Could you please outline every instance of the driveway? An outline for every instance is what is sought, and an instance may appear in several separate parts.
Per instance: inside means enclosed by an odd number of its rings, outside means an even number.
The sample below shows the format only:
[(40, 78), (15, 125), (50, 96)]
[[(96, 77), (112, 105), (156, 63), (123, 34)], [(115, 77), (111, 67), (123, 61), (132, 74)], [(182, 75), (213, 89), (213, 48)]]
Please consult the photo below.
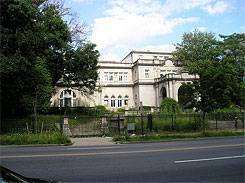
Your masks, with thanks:
[(112, 140), (112, 137), (91, 137), (89, 138), (71, 138), (71, 140), (73, 144), (72, 146), (95, 146), (112, 145), (116, 143)]

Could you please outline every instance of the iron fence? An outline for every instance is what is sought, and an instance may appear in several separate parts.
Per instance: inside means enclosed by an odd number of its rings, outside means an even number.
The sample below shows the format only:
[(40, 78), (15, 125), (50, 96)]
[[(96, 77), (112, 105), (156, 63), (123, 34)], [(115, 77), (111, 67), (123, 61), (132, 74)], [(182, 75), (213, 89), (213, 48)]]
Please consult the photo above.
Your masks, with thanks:
[(35, 118), (34, 116), (29, 116), (25, 117), (15, 118), (5, 119), (1, 119), (1, 125), (0, 132), (1, 134), (12, 133), (39, 133), (47, 131), (53, 131), (57, 129), (56, 124), (56, 123), (60, 123), (61, 119), (59, 116), (39, 116)]
[[(244, 119), (245, 113), (241, 112), (239, 113), (210, 113), (204, 116), (203, 113), (179, 114), (178, 115), (172, 114), (161, 114), (157, 113), (149, 114), (135, 114), (127, 115), (120, 113), (108, 114), (104, 116), (90, 116), (72, 115), (68, 116), (69, 120), (69, 129), (71, 132), (72, 136), (91, 136), (114, 135), (118, 133), (125, 133), (126, 129), (129, 133), (144, 134), (152, 131), (155, 132), (165, 131), (188, 132), (203, 131), (207, 129), (218, 130), (237, 130), (244, 129)], [(6, 133), (20, 133), (27, 132), (29, 133), (50, 131), (59, 129), (62, 133), (63, 129), (63, 116), (55, 115), (45, 115), (34, 118), (34, 116), (17, 119), (7, 119), (1, 120), (1, 134)]]
[(203, 131), (208, 130), (237, 130), (244, 129), (244, 112), (239, 113), (217, 113), (219, 114), (210, 113), (204, 116), (203, 113), (179, 114), (178, 115), (172, 114), (157, 114), (139, 115), (125, 116), (125, 122), (124, 126), (127, 126), (127, 123), (133, 123), (135, 128), (133, 132), (137, 134), (142, 134), (146, 133), (150, 131), (158, 132), (163, 131), (189, 132)]

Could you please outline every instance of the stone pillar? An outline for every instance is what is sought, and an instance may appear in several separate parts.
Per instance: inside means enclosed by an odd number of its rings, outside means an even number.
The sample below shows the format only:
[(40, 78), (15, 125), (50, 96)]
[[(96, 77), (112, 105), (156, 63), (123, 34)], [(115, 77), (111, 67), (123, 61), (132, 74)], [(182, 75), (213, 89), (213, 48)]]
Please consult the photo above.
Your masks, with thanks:
[(155, 109), (154, 107), (151, 107), (151, 113), (154, 113)]
[(108, 133), (109, 133), (108, 125), (107, 116), (102, 116), (101, 119), (101, 127), (103, 134), (104, 135)]
[(64, 116), (63, 129), (63, 135), (67, 136), (71, 136), (72, 135), (70, 130), (69, 127), (69, 118), (66, 116)]

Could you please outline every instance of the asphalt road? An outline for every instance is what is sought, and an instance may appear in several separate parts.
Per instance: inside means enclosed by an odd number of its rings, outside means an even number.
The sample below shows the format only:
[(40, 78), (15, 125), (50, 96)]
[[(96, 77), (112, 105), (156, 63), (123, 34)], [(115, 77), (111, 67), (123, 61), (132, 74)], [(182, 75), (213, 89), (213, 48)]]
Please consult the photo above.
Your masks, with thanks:
[(87, 147), (67, 147), (63, 146), (51, 147), (1, 147), (1, 165), (6, 167), (24, 176), (45, 179), (58, 180), (68, 182), (245, 182), (245, 142), (244, 138), (231, 138), (229, 139), (197, 140), (191, 141), (134, 144)]

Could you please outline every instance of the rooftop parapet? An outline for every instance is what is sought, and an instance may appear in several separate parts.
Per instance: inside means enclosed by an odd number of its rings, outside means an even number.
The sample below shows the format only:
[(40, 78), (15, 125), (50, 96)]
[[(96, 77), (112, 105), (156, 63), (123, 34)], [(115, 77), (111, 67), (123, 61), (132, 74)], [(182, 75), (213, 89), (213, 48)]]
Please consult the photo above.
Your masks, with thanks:
[(188, 81), (188, 80), (190, 81), (196, 79), (200, 78), (199, 77), (198, 75), (189, 74), (188, 72), (183, 72), (179, 74), (172, 73), (166, 74), (166, 75), (159, 78), (155, 78), (154, 81), (156, 83), (164, 82), (166, 81), (179, 80)]

